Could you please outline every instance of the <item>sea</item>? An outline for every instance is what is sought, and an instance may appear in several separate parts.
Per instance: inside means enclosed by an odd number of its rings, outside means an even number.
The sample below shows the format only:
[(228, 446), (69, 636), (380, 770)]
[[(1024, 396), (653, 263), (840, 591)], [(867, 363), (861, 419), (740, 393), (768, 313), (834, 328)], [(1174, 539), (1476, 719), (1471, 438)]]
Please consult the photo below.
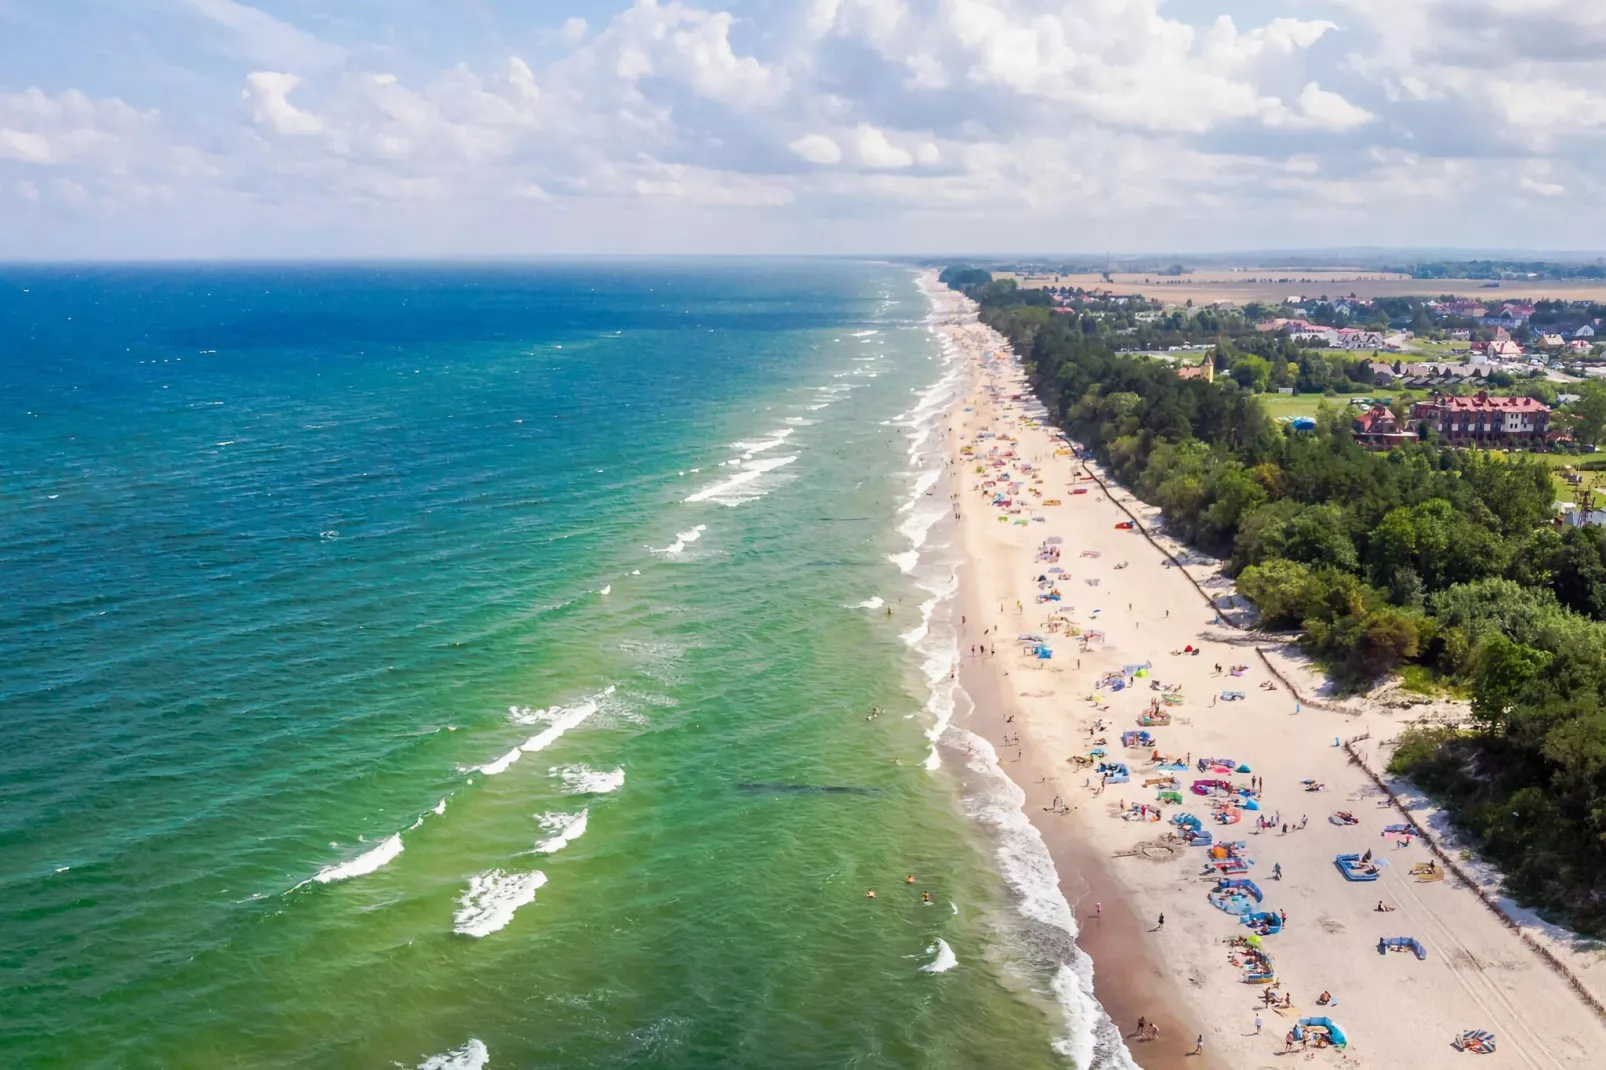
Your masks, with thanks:
[(478, 1067), (1130, 1067), (1130, 1058), (1091, 995), (1091, 970), (1047, 854), (987, 743), (961, 728), (968, 701), (954, 678), (959, 568), (940, 435), (964, 373), (933, 330), (931, 304), (909, 266), (863, 262), (637, 260), (509, 264), (0, 266), (0, 1066), (33, 1068)]

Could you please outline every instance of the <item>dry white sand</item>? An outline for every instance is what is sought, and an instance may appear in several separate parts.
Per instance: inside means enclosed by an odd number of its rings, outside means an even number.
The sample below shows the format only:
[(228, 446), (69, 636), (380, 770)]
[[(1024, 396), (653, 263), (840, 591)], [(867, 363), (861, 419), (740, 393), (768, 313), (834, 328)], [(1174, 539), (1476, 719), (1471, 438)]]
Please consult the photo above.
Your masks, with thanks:
[[(1076, 868), (1075, 843), (1091, 843), (1146, 923), (1141, 938), (1178, 983), (1156, 997), (1182, 1003), (1168, 1008), (1189, 1034), (1203, 1033), (1210, 1061), (1232, 1067), (1275, 1066), (1295, 1017), (1329, 1016), (1348, 1033), (1348, 1049), (1307, 1053), (1315, 1061), (1377, 1068), (1453, 1066), (1606, 1066), (1606, 1026), (1567, 984), (1459, 882), (1418, 883), (1409, 871), (1430, 856), (1419, 841), (1402, 848), (1382, 836), (1383, 826), (1400, 820), (1371, 780), (1334, 745), (1335, 738), (1398, 731), (1388, 710), (1352, 715), (1302, 708), (1283, 690), (1261, 690), (1269, 675), (1242, 634), (1219, 624), (1197, 590), (1140, 534), (1115, 528), (1128, 517), (1084, 478), (1084, 464), (1057, 448), (1052, 432), (1022, 418), (1030, 397), (999, 337), (976, 323), (968, 300), (932, 286), (933, 299), (949, 316), (940, 330), (958, 342), (973, 370), (971, 385), (953, 412), (950, 437), (967, 559), (966, 597), (973, 614), (960, 645), (997, 644), (986, 663), (1015, 722), (978, 718), (977, 730), (999, 742), (1004, 732), (1019, 733), (1021, 763), (1006, 767), (1028, 793), (1027, 807), (1062, 867)], [(1177, 846), (1159, 861), (1136, 851), (1140, 844), (1164, 841), (1178, 809), (1198, 815), (1218, 838), (1245, 840), (1266, 908), (1287, 911), (1287, 927), (1264, 942), (1298, 1014), (1263, 1013), (1262, 1033), (1253, 1034), (1262, 987), (1246, 984), (1229, 959), (1228, 939), (1249, 933), (1237, 919), (1209, 905), (1204, 849)], [(1235, 826), (1214, 825), (1208, 800), (1188, 792), (1197, 769), (1179, 773), (1185, 803), (1166, 807), (1163, 824), (1122, 820), (1119, 803), (1157, 802), (1148, 751), (1124, 750), (1120, 738), (1156, 696), (1150, 681), (1181, 685), (1184, 699), (1171, 726), (1152, 729), (1166, 755), (1231, 757), (1265, 779), (1261, 806), (1291, 827), (1257, 833), (1252, 812)], [(1008, 470), (1042, 493), (1013, 516), (996, 507), (976, 468), (993, 448), (1013, 453)], [(1091, 749), (1088, 729), (1102, 717), (1110, 758), (1129, 762), (1133, 781), (1096, 794), (1097, 779), (1066, 761)], [(1045, 632), (1051, 612), (1108, 636), (1084, 652), (1062, 632), (1049, 637), (1053, 660), (1039, 661), (1014, 639), (1021, 633)], [(1038, 549), (1049, 537), (1063, 538), (1059, 603), (1037, 604)], [(1118, 693), (1100, 692), (1109, 711), (1100, 714), (1088, 698), (1103, 673), (1150, 661), (1153, 675)], [(1335, 854), (1369, 850), (1386, 863), (1376, 883), (1349, 883), (1333, 864)], [(1499, 1050), (1492, 1057), (1456, 1053), (1449, 1042), (1467, 1028), (1494, 1032)], [(1414, 936), (1428, 949), (1425, 962), (1407, 953), (1378, 954), (1379, 937)], [(1337, 810), (1352, 811), (1360, 823), (1341, 828), (1328, 820)], [(1042, 811), (1056, 795), (1075, 809), (1061, 816)], [(1216, 664), (1249, 666), (1244, 676), (1215, 675)], [(1090, 903), (1075, 904), (1084, 927), (1095, 923)], [(1100, 973), (1123, 968), (1107, 954), (1094, 963)], [(1204, 649), (1197, 658), (1172, 654), (1190, 644)], [(1337, 998), (1329, 1008), (1315, 1002), (1324, 989)], [(1306, 777), (1326, 785), (1319, 793), (1302, 789)], [(1243, 701), (1220, 701), (1227, 690), (1244, 692)], [(1022, 459), (1036, 471), (1021, 477)]]

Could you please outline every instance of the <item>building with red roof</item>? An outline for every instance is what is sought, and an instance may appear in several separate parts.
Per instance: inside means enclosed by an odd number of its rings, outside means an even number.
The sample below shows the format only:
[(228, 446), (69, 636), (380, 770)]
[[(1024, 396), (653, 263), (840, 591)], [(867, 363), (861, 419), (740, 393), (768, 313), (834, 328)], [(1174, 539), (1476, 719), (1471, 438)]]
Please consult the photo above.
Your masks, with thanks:
[(1400, 421), (1388, 407), (1375, 403), (1369, 410), (1352, 419), (1352, 431), (1357, 442), (1374, 449), (1389, 449), (1413, 440), (1418, 436), (1400, 427)]
[(1445, 441), (1458, 446), (1526, 446), (1545, 443), (1551, 411), (1550, 407), (1535, 399), (1524, 397), (1495, 397), (1481, 391), (1474, 396), (1454, 396), (1437, 394), (1412, 406), (1412, 421), (1418, 425), (1431, 427)]

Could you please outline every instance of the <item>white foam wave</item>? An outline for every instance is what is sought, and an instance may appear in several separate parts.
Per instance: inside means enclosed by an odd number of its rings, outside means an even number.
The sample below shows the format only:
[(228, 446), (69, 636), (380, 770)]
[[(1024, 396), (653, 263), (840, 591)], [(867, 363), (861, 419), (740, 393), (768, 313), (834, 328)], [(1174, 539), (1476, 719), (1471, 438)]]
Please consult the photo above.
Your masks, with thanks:
[(678, 533), (675, 542), (666, 547), (653, 550), (653, 553), (666, 556), (677, 556), (682, 553), (689, 544), (698, 540), (707, 529), (706, 525), (699, 524), (687, 531)]
[(751, 441), (740, 441), (729, 444), (729, 448), (743, 451), (743, 460), (749, 460), (758, 453), (769, 451), (784, 443), (795, 431), (795, 427), (786, 427), (768, 433), (764, 438)]
[(519, 759), (521, 752), (520, 748), (516, 747), (495, 760), (478, 767), (478, 771), (487, 776), (495, 776), (503, 772)]
[(924, 546), (932, 528), (936, 523), (948, 515), (948, 508), (942, 504), (934, 504), (911, 508), (908, 517), (896, 529), (911, 542), (912, 548), (917, 550)]
[(879, 596), (873, 596), (868, 599), (846, 607), (856, 609), (860, 608), (872, 610), (882, 608), (887, 603)]
[(933, 489), (941, 474), (940, 468), (934, 467), (921, 472), (917, 478), (913, 490), (910, 501), (903, 507), (903, 511), (909, 511), (929, 491)]
[(541, 871), (519, 874), (511, 874), (495, 869), (471, 878), (470, 888), (459, 898), (459, 907), (454, 916), (454, 931), (460, 934), (481, 938), (506, 926), (519, 908), (533, 901), (536, 891), (546, 883), (546, 876)]
[(984, 777), (975, 793), (965, 795), (965, 810), (974, 819), (992, 829), (999, 871), (1015, 894), (1017, 908), (1024, 917), (1063, 933), (1063, 948), (1056, 952), (1062, 959), (1051, 983), (1065, 1018), (1067, 1033), (1055, 1042), (1055, 1049), (1078, 1066), (1109, 1067), (1113, 1070), (1137, 1070), (1118, 1033), (1093, 996), (1093, 961), (1073, 943), (1078, 930), (1072, 909), (1061, 891), (1056, 867), (1040, 833), (1024, 814), (1025, 793), (1003, 773), (992, 745), (982, 737), (966, 733), (970, 769)]
[(920, 556), (917, 551), (912, 550), (903, 553), (886, 555), (886, 559), (898, 566), (901, 572), (905, 574), (911, 572), (918, 562)]
[(572, 795), (587, 794), (605, 794), (618, 790), (624, 784), (625, 772), (621, 767), (608, 771), (597, 771), (584, 764), (554, 767), (548, 771), (562, 780), (564, 793)]
[(923, 603), (921, 607), (921, 622), (917, 627), (902, 635), (904, 642), (911, 647), (916, 646), (920, 643), (929, 635), (932, 617), (940, 599), (932, 598)]
[(792, 463), (798, 459), (798, 455), (775, 457), (742, 462), (739, 474), (704, 488), (685, 498), (683, 502), (692, 503), (707, 501), (733, 507), (764, 496), (772, 487), (753, 486), (765, 475)]
[(596, 713), (607, 698), (615, 693), (616, 687), (611, 686), (570, 706), (555, 706), (548, 709), (533, 710), (526, 708), (510, 707), (509, 718), (516, 723), (527, 725), (546, 724), (545, 728), (493, 762), (479, 768), (487, 775), (495, 775), (505, 770), (524, 753), (536, 753), (546, 748), (570, 730), (577, 727)]
[(376, 871), (389, 863), (403, 852), (402, 836), (397, 832), (362, 854), (346, 862), (324, 867), (311, 879), (318, 883), (330, 883), (362, 876)]
[(950, 726), (955, 709), (958, 686), (955, 672), (958, 661), (957, 645), (946, 644), (928, 652), (922, 667), (931, 688), (925, 709), (931, 717), (931, 723), (925, 734), (931, 745), (923, 768), (934, 772), (941, 764), (938, 743)]
[[(550, 722), (547, 728), (526, 740), (518, 749), (525, 753), (536, 753), (546, 748), (571, 729), (577, 727), (595, 713), (599, 707), (598, 698), (591, 698), (572, 707), (558, 707), (549, 712)], [(608, 695), (613, 693), (614, 688), (610, 687), (602, 693)]]
[(936, 955), (934, 960), (920, 968), (920, 972), (937, 973), (945, 973), (958, 965), (957, 958), (948, 944), (942, 938), (937, 938), (934, 944), (926, 949), (927, 953)]
[(443, 797), (431, 811), (438, 816), (444, 814), (447, 806), (447, 799)]
[(543, 830), (551, 834), (547, 839), (535, 845), (534, 851), (538, 853), (553, 853), (562, 849), (585, 833), (588, 820), (588, 810), (583, 810), (576, 814), (550, 812), (540, 815), (537, 820)]
[(477, 1039), (471, 1038), (467, 1043), (460, 1047), (439, 1055), (432, 1056), (419, 1065), (415, 1070), (482, 1070), (488, 1063), (489, 1056), (487, 1046)]

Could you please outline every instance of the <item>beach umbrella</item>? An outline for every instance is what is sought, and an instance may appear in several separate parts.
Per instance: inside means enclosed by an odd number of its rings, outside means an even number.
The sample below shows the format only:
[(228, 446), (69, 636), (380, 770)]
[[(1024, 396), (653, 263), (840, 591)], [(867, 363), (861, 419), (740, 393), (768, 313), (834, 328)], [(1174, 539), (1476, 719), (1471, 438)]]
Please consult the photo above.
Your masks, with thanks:
[(1046, 539), (1044, 543), (1051, 545), (1058, 545), (1064, 543), (1064, 538), (1057, 536), (1051, 536)]
[(1064, 569), (1059, 566), (1053, 566), (1046, 571), (1055, 574), (1064, 574)]
[(1253, 770), (1246, 764), (1239, 764), (1236, 769), (1236, 773), (1249, 773)]

